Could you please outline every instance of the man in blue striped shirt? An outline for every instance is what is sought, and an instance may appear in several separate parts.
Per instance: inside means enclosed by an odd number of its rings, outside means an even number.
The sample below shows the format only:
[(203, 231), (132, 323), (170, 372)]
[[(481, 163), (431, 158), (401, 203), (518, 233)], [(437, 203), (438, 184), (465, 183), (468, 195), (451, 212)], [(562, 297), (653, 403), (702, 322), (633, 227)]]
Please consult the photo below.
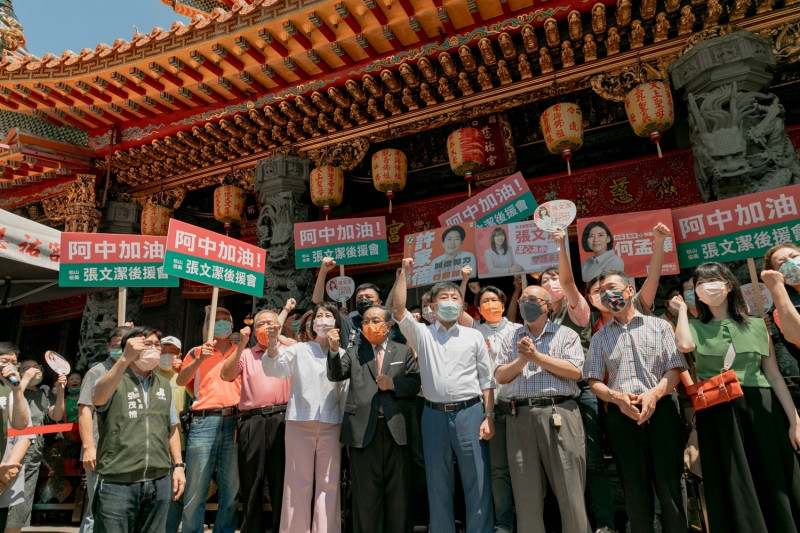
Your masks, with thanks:
[(668, 322), (655, 317), (642, 315), (631, 303), (635, 291), (624, 271), (604, 271), (599, 277), (601, 304), (613, 313), (614, 318), (593, 335), (584, 370), (592, 391), (599, 399), (608, 402), (607, 431), (611, 447), (623, 484), (632, 533), (652, 533), (654, 517), (653, 487), (660, 501), (665, 532), (686, 531), (686, 518), (682, 500), (680, 482), (683, 465), (683, 435), (679, 415), (670, 395), (686, 365), (676, 346), (671, 326)]

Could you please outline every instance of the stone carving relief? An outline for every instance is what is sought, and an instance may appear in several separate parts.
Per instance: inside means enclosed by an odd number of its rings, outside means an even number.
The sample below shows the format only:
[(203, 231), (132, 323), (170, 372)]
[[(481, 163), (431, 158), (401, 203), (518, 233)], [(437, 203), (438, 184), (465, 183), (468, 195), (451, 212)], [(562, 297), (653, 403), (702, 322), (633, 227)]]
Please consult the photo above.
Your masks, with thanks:
[(370, 145), (369, 140), (365, 138), (357, 138), (324, 148), (307, 151), (306, 155), (313, 160), (316, 166), (325, 165), (329, 165), (341, 167), (345, 171), (349, 171), (355, 168), (365, 157)]
[[(76, 358), (76, 366), (78, 370), (84, 371), (107, 357), (106, 344), (110, 333), (117, 325), (118, 299), (118, 291), (112, 290), (88, 294), (86, 303), (81, 321), (79, 346)], [(131, 321), (136, 324), (141, 324), (141, 304), (144, 290), (140, 288), (128, 288), (127, 292), (126, 313), (125, 321)]]
[(42, 205), (46, 215), (54, 223), (64, 225), (64, 231), (73, 232), (84, 232), (91, 233), (96, 232), (102, 214), (96, 207), (96, 190), (95, 175), (79, 175), (76, 179), (68, 185), (67, 192), (42, 200)]

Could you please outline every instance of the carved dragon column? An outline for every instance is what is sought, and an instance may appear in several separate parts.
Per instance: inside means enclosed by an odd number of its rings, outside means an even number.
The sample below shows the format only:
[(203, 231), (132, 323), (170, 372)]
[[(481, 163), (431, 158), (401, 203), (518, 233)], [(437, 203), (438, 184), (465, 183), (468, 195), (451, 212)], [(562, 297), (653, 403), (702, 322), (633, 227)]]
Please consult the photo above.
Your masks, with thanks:
[(265, 276), (264, 297), (257, 302), (259, 308), (281, 308), (289, 297), (297, 299), (297, 309), (310, 309), (314, 283), (314, 271), (310, 269), (296, 270), (295, 265), (294, 232), (294, 224), (309, 220), (309, 206), (301, 201), (301, 196), (306, 193), (311, 161), (305, 158), (289, 155), (277, 155), (258, 162), (255, 173), (255, 191), (262, 206), (257, 225), (258, 245), (267, 250)]
[(14, 12), (11, 0), (0, 0), (0, 58), (5, 51), (21, 59), (27, 54), (26, 46), (26, 40), (23, 29), (17, 17)]
[(785, 128), (783, 107), (775, 94), (764, 92), (771, 83), (776, 62), (770, 40), (746, 31), (739, 31), (700, 42), (669, 66), (673, 86), (682, 96), (687, 105), (690, 129), (690, 139), (695, 157), (695, 172), (700, 191), (707, 202), (800, 183), (800, 166)]

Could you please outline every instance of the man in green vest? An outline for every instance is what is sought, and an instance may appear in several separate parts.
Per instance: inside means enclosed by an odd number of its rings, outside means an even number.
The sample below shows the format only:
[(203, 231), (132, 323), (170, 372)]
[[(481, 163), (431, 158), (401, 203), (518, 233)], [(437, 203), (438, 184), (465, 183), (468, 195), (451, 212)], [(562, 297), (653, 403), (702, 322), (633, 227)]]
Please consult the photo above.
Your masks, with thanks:
[(181, 461), (180, 438), (178, 431), (178, 418), (174, 407), (170, 381), (152, 371), (158, 366), (161, 349), (161, 333), (153, 327), (135, 327), (122, 339), (123, 353), (106, 375), (97, 381), (92, 392), (92, 400), (98, 413), (99, 433), (96, 471), (100, 479), (95, 498), (95, 532), (117, 532), (164, 533), (170, 501), (181, 497), (185, 484), (184, 465)]

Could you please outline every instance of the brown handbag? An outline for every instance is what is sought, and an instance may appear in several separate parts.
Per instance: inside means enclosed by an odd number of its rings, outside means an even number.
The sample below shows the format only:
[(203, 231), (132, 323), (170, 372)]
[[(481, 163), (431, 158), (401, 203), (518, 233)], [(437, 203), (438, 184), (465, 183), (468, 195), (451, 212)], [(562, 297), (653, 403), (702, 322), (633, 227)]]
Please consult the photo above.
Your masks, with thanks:
[(684, 380), (684, 385), (696, 412), (697, 411), (723, 403), (729, 402), (744, 395), (742, 389), (735, 372), (730, 369), (734, 361), (736, 353), (732, 342), (726, 354), (720, 374), (694, 384), (687, 384)]

